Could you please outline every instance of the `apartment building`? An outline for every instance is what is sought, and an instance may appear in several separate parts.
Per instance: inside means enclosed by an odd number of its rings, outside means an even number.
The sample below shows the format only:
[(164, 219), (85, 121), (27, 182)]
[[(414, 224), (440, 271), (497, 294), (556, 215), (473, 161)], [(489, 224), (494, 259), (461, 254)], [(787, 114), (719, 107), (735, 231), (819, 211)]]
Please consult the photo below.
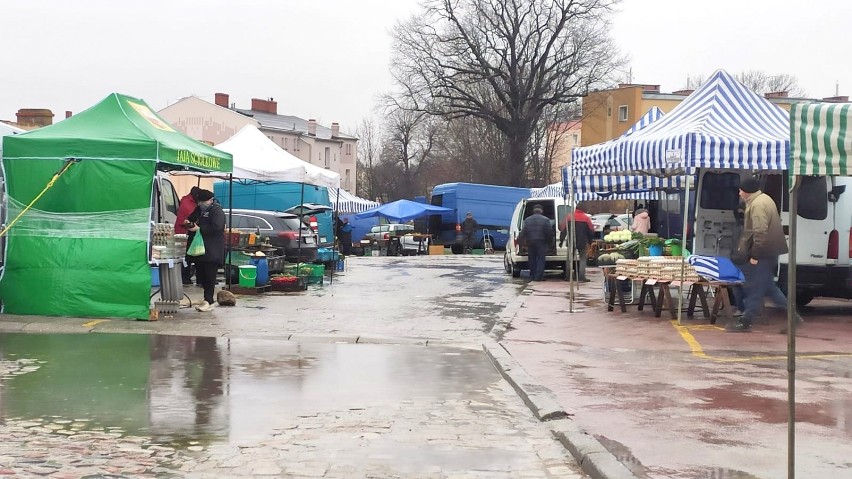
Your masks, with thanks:
[[(581, 146), (589, 146), (613, 139), (623, 134), (651, 108), (655, 106), (667, 114), (694, 91), (692, 90), (681, 90), (670, 93), (661, 93), (660, 85), (648, 84), (620, 84), (615, 88), (591, 92), (583, 100)], [(812, 101), (816, 99), (788, 97), (787, 92), (773, 92), (763, 95), (771, 102), (788, 111), (792, 103), (803, 101)], [(848, 96), (836, 96), (820, 99), (826, 102), (848, 102)]]
[(250, 108), (237, 108), (227, 93), (216, 93), (214, 104), (194, 96), (184, 98), (157, 112), (177, 129), (195, 139), (215, 145), (229, 138), (247, 124), (252, 124), (283, 149), (306, 162), (337, 172), (341, 177), (341, 187), (354, 194), (356, 187), (357, 149), (357, 138), (341, 133), (339, 123), (332, 123), (330, 127), (320, 125), (314, 120), (279, 114), (277, 102), (271, 98), (266, 99), (252, 98)]

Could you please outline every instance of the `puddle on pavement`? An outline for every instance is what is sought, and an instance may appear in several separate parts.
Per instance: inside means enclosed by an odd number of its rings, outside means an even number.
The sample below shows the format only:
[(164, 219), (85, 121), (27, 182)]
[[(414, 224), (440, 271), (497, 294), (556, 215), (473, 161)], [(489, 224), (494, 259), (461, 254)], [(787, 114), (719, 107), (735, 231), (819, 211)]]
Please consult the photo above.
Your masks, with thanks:
[(635, 457), (630, 449), (621, 443), (603, 436), (595, 436), (601, 444), (635, 475), (640, 478), (649, 478), (700, 477), (719, 479), (760, 479), (750, 474), (740, 471), (724, 468), (693, 468), (672, 470), (664, 468), (646, 467)]
[(150, 436), (165, 441), (239, 441), (269, 433), (292, 422), (294, 416), (378, 406), (416, 399), (489, 401), (486, 390), (501, 379), (482, 351), (403, 345), (337, 344), (305, 344), (275, 341), (198, 337), (96, 334), (0, 334), (0, 370), (6, 370), (0, 379), (0, 419), (39, 420), (76, 427), (86, 423), (95, 428), (115, 428), (128, 434)]

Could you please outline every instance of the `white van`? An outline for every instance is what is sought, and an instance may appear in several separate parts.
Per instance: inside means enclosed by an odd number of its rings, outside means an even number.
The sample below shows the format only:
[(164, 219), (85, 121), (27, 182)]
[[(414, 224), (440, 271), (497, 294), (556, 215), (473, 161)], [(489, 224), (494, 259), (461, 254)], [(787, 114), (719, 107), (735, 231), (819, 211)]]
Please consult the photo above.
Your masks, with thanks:
[(559, 270), (565, 274), (567, 263), (568, 248), (566, 244), (561, 247), (557, 245), (559, 236), (558, 225), (566, 216), (571, 209), (562, 197), (543, 197), (541, 198), (530, 198), (522, 200), (515, 207), (511, 221), (504, 259), (504, 265), (506, 272), (517, 278), (524, 269), (529, 269), (529, 262), (526, 247), (518, 244), (518, 238), (525, 219), (533, 214), (534, 205), (540, 205), (543, 210), (543, 215), (549, 218), (554, 229), (554, 243), (550, 246), (546, 259), (545, 270)]
[[(852, 298), (852, 205), (852, 177), (838, 177), (804, 176), (799, 191), (796, 247), (797, 251), (797, 305), (805, 305), (818, 296), (841, 298)], [(739, 201), (738, 190), (740, 176), (751, 172), (732, 170), (705, 170), (700, 173), (696, 209), (695, 234), (692, 252), (699, 254), (729, 256), (735, 245), (740, 232), (733, 213)], [(789, 194), (787, 173), (773, 171), (759, 173), (761, 190), (773, 198), (780, 212), (785, 234), (789, 232)], [(779, 284), (786, 291), (788, 255), (779, 257)]]

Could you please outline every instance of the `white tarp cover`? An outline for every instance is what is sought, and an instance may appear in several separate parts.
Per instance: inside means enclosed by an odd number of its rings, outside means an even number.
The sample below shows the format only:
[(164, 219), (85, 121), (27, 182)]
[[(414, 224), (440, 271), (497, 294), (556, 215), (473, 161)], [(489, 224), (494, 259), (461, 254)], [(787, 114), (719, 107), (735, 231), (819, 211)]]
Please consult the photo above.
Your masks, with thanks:
[(380, 206), (381, 203), (375, 202), (354, 195), (343, 189), (338, 189), (328, 188), (328, 193), (332, 206), (340, 213), (359, 213)]
[[(302, 183), (326, 187), (336, 190), (340, 185), (340, 175), (334, 172), (306, 162), (289, 153), (277, 145), (253, 125), (247, 125), (229, 139), (215, 146), (215, 148), (233, 155), (233, 178), (261, 181), (288, 182)], [(221, 178), (222, 174), (200, 175), (196, 176), (212, 176)], [(179, 171), (172, 174), (181, 174)]]

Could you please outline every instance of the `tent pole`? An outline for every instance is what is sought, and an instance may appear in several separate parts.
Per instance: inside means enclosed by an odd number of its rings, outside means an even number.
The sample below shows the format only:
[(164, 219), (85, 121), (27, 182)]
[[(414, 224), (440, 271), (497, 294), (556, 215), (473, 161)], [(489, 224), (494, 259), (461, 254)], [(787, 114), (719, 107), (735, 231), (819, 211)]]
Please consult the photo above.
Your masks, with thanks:
[[(689, 169), (684, 166), (685, 194), (683, 219), (682, 238), (681, 243), (682, 247), (682, 251), (686, 251), (689, 214), (690, 185), (689, 178)], [(678, 325), (682, 325), (683, 304), (683, 300), (685, 292), (684, 277), (685, 279), (685, 267), (686, 257), (682, 256), (678, 302), (677, 321)]]
[[(233, 196), (233, 174), (228, 174), (229, 190), (229, 213), (227, 225), (229, 226), (226, 244), (227, 250), (227, 258), (226, 279), (226, 284), (229, 290), (231, 285), (232, 264), (231, 255), (232, 249), (230, 232), (232, 228)], [(199, 184), (200, 182), (200, 176), (199, 178)]]
[(797, 208), (798, 192), (801, 177), (794, 175), (795, 171), (789, 170), (793, 181), (790, 192), (789, 213), (789, 246), (787, 280), (787, 346), (788, 396), (788, 454), (787, 463), (788, 471), (787, 475), (788, 479), (795, 479), (795, 383), (796, 359), (796, 326), (795, 321), (797, 284), (796, 251)]
[(569, 291), (570, 295), (569, 302), (569, 312), (574, 313), (574, 299), (575, 295), (574, 278), (574, 255), (576, 247), (576, 230), (575, 217), (576, 205), (574, 201), (573, 188), (574, 178), (573, 173), (573, 169), (569, 169), (569, 176), (570, 180), (569, 187), (569, 197), (571, 200), (570, 205), (568, 205), (569, 213), (571, 216), (568, 240), (569, 250), (568, 254), (569, 264), (569, 268), (567, 268), (568, 280), (570, 282)]
[[(339, 218), (340, 210), (339, 206), (340, 200), (340, 190), (339, 185), (336, 191), (336, 198), (333, 217), (335, 218), (333, 230), (333, 234), (335, 238), (335, 241), (338, 245), (338, 254), (340, 254), (340, 239), (337, 233), (337, 221), (341, 221)], [(334, 274), (336, 270), (336, 264), (332, 268), (330, 274), (330, 284), (333, 284), (333, 280)], [(338, 255), (338, 260), (340, 259)]]
[[(300, 274), (301, 268), (301, 256), (302, 236), (302, 232), (304, 212), (304, 191), (305, 185), (304, 180), (301, 184), (301, 192), (299, 208), (299, 219), (298, 240), (296, 269), (297, 271), (297, 278), (301, 276)], [(318, 246), (318, 244), (314, 246)]]

